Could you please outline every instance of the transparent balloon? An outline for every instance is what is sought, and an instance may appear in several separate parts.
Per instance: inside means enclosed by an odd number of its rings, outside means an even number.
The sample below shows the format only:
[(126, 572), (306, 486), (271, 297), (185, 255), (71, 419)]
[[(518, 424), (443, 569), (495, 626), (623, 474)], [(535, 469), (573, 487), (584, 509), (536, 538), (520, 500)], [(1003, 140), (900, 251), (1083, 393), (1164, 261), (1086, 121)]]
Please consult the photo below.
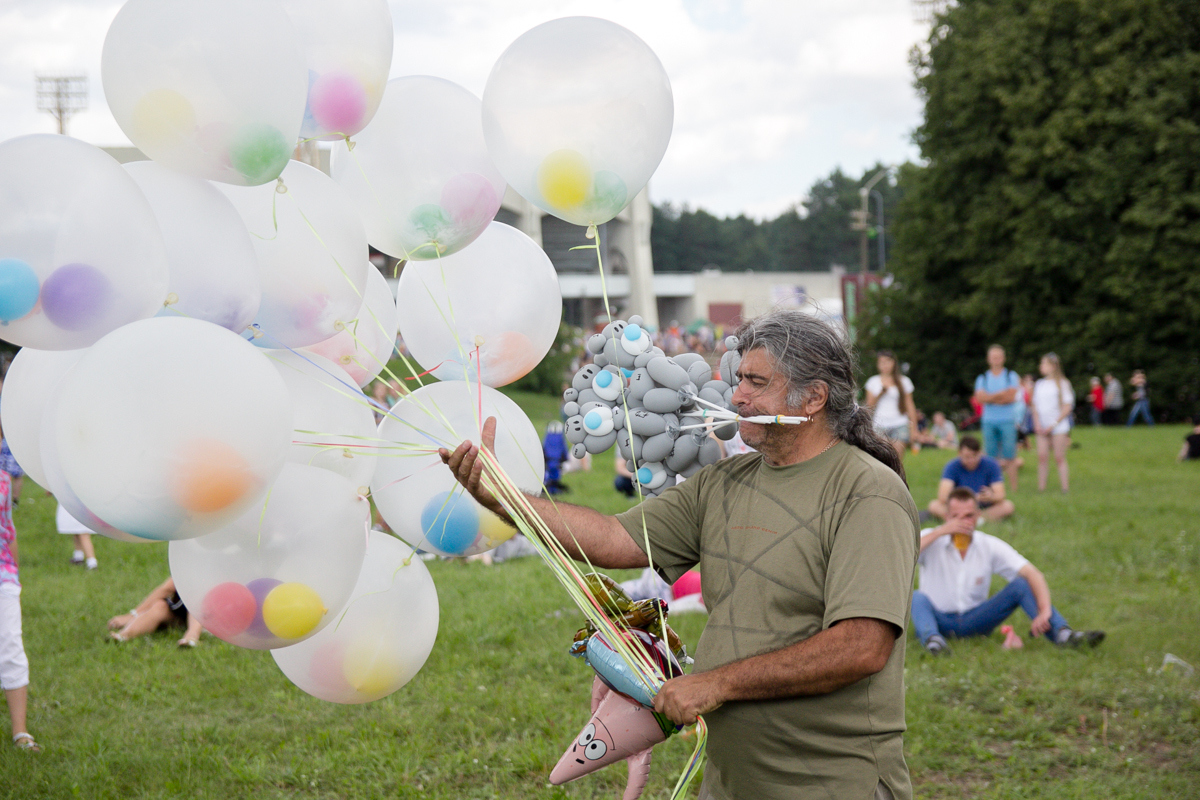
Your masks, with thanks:
[(167, 247), (169, 269), (168, 306), (159, 311), (160, 315), (179, 315), (207, 321), (238, 333), (247, 329), (257, 313), (261, 296), (257, 257), (252, 240), (240, 216), (226, 197), (208, 182), (170, 170), (151, 160), (127, 163), (124, 167), (150, 202)]
[(263, 503), (256, 503), (232, 523), (203, 537), (171, 542), (169, 549), (170, 570), (181, 598), (206, 629), (223, 640), (242, 647), (261, 650), (289, 646), (310, 637), (332, 622), (347, 602), (363, 564), (366, 528), (370, 514), (369, 503), (348, 480), (327, 470), (291, 463), (286, 464)]
[(292, 437), (291, 400), (282, 378), (262, 353), (226, 329), (198, 320), (161, 317), (132, 323), (106, 336), (87, 351), (63, 381), (71, 390), (60, 397), (54, 433), (65, 478), (86, 507), (115, 528), (143, 538), (166, 540), (201, 536), (230, 522), (263, 496), (282, 466)]
[(492, 69), (483, 94), (483, 125), (489, 151), (501, 174), (519, 194), (547, 212), (577, 225), (602, 224), (617, 215), (647, 183), (665, 153), (673, 123), (673, 97), (666, 71), (655, 54), (639, 37), (615, 23), (591, 17), (568, 17), (544, 23), (523, 34), (506, 49)]
[(307, 104), (300, 133), (302, 139), (341, 139), (356, 134), (370, 122), (383, 96), (393, 52), (393, 21), (386, 0), (341, 0), (332, 14), (328, 0), (282, 0), (296, 28), (307, 65), (308, 87)]
[(258, 333), (252, 341), (263, 348), (300, 347), (323, 341), (338, 333), (338, 324), (353, 319), (361, 306), (367, 273), (367, 244), (362, 224), (344, 191), (325, 174), (299, 161), (291, 161), (281, 175), (287, 190), (280, 192), (275, 185), (247, 188), (218, 185), (238, 211), (250, 233), (259, 261), (262, 297), (255, 323)]
[(371, 531), (361, 572), (344, 613), (336, 626), (330, 626), (298, 645), (272, 650), (272, 656), (286, 677), (303, 691), (322, 700), (346, 704), (368, 703), (392, 694), (409, 682), (424, 665), (436, 640), (439, 622), (439, 604), (434, 582), (423, 562), (402, 542), (379, 531)]
[(478, 443), (482, 421), (491, 416), (497, 417), (496, 456), (508, 475), (523, 492), (540, 493), (545, 468), (540, 439), (528, 417), (513, 401), (496, 390), (471, 382), (456, 381), (430, 384), (406, 396), (393, 407), (378, 429), (383, 449), (371, 487), (376, 506), (393, 531), (405, 541), (422, 550), (455, 556), (471, 555), (492, 549), (510, 538), (516, 531), (464, 493), (436, 452), (438, 447), (453, 449), (466, 438)]
[(356, 138), (353, 151), (344, 143), (334, 145), (330, 173), (350, 194), (365, 223), (368, 239), (374, 247), (395, 257), (410, 260), (430, 260), (461, 250), (477, 238), (496, 214), (504, 197), (505, 183), (488, 154), (481, 127), (479, 99), (456, 83), (429, 76), (411, 76), (390, 80), (374, 122)]
[(337, 365), (319, 355), (282, 350), (266, 351), (287, 386), (292, 401), (293, 417), (292, 445), (288, 452), (288, 461), (326, 469), (341, 475), (365, 492), (375, 468), (377, 448), (375, 417), (368, 400)]
[(307, 69), (296, 30), (280, 0), (209, 0), (203, 4), (128, 0), (113, 19), (104, 43), (101, 66), (104, 94), (116, 121), (135, 146), (152, 159), (172, 169), (198, 177), (239, 185), (256, 185), (273, 181), (286, 166), (296, 144), (308, 94)]
[(353, 319), (343, 324), (342, 329), (331, 338), (303, 349), (331, 360), (347, 373), (356, 384), (363, 388), (378, 376), (392, 356), (396, 343), (398, 324), (397, 306), (388, 282), (377, 268), (369, 264), (367, 270), (367, 279), (362, 305)]
[(112, 157), (96, 147), (65, 136), (35, 134), (0, 142), (0, 276), (0, 338), (22, 346), (51, 350), (83, 349), (119, 326), (152, 316), (160, 309), (167, 294), (167, 253), (154, 214), (138, 186)]
[(61, 465), (55, 432), (57, 423), (59, 399), (54, 397), (48, 404), (42, 418), (42, 434), (40, 440), (39, 462), (44, 472), (46, 482), (41, 485), (55, 496), (58, 503), (68, 514), (93, 532), (115, 540), (130, 543), (150, 543), (158, 540), (134, 536), (112, 526), (89, 509), (80, 499), (68, 483)]
[(49, 488), (41, 457), (43, 420), (46, 411), (62, 392), (70, 391), (70, 387), (62, 385), (62, 378), (68, 374), (83, 354), (84, 350), (46, 351), (23, 347), (15, 356), (4, 378), (3, 401), (0, 405), (0, 427), (14, 457), (28, 476), (41, 487)]
[(479, 380), (491, 387), (503, 386), (524, 376), (540, 362), (555, 341), (561, 320), (562, 302), (556, 270), (544, 251), (530, 238), (511, 226), (493, 222), (475, 244), (459, 253), (431, 262), (410, 262), (401, 273), (397, 294), (401, 336), (414, 358), (440, 380)]

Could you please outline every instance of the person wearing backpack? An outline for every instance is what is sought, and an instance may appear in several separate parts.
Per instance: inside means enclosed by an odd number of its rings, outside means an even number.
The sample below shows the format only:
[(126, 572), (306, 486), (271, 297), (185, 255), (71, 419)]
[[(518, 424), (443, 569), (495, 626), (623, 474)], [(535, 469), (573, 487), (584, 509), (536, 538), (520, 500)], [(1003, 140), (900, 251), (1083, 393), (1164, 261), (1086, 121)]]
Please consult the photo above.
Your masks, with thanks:
[(1002, 345), (994, 344), (987, 349), (988, 370), (976, 378), (973, 398), (983, 405), (981, 425), (986, 455), (998, 461), (1010, 485), (1016, 485), (1017, 395), (1020, 390), (1020, 378), (1015, 372), (1005, 367), (1006, 354)]

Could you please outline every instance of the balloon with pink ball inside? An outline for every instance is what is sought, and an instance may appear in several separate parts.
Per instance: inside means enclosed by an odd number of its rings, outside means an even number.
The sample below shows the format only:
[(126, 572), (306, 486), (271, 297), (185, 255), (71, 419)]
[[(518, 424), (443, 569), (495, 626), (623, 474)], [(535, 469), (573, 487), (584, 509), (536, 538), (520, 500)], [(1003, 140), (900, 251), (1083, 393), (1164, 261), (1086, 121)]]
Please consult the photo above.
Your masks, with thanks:
[(348, 135), (359, 130), (368, 104), (367, 94), (361, 82), (352, 76), (337, 72), (321, 75), (314, 80), (309, 91), (309, 112), (318, 125), (327, 130)]
[(58, 327), (66, 330), (79, 331), (94, 327), (104, 319), (110, 310), (113, 298), (113, 289), (110, 280), (96, 268), (86, 264), (72, 263), (60, 267), (50, 274), (42, 284), (40, 300), (45, 316)]

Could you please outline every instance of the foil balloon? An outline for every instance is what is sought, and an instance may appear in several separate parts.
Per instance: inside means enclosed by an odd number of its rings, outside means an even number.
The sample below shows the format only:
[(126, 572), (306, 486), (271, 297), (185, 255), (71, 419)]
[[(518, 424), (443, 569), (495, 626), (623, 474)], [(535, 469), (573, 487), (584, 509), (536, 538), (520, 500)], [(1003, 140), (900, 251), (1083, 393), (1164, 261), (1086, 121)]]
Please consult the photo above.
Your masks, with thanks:
[(124, 167), (151, 203), (167, 248), (169, 273), (168, 304), (159, 315), (178, 315), (207, 321), (239, 334), (254, 320), (261, 298), (258, 259), (250, 236), (240, 216), (226, 197), (209, 182), (170, 170), (151, 160), (127, 163)]
[(307, 71), (296, 30), (279, 0), (211, 0), (202, 4), (129, 0), (118, 11), (104, 41), (101, 68), (105, 97), (116, 121), (135, 146), (152, 159), (178, 172), (237, 185), (258, 185), (275, 180), (287, 164), (297, 140), (307, 97)]
[(426, 662), (436, 639), (439, 621), (439, 607), (436, 589), (427, 568), (410, 546), (379, 531), (371, 531), (360, 573), (338, 625), (326, 627), (302, 643), (271, 651), (274, 659), (285, 676), (305, 693), (330, 702), (349, 704), (372, 702), (397, 691), (412, 679)]
[(632, 32), (612, 22), (590, 17), (568, 17), (547, 22), (524, 33), (505, 50), (491, 70), (483, 95), (483, 126), (489, 152), (501, 174), (520, 195), (549, 213), (577, 225), (601, 224), (615, 217), (645, 185), (666, 151), (673, 123), (673, 100), (670, 84), (662, 64), (650, 48)]
[(410, 262), (401, 274), (397, 295), (401, 335), (415, 360), (441, 380), (481, 380), (486, 385), (499, 388), (524, 376), (538, 364), (552, 346), (559, 329), (562, 305), (557, 273), (547, 255), (530, 237), (512, 227), (494, 221), (470, 248), (433, 262)]
[(355, 318), (362, 305), (368, 267), (366, 239), (362, 224), (344, 191), (322, 172), (299, 161), (291, 161), (281, 175), (286, 190), (280, 193), (275, 185), (248, 188), (218, 185), (238, 211), (250, 233), (259, 262), (262, 297), (255, 323), (254, 345), (266, 348), (301, 347), (327, 340), (340, 331), (342, 325)]
[(348, 191), (364, 221), (369, 242), (378, 249), (403, 260), (427, 260), (440, 258), (465, 248), (481, 234), (498, 211), (505, 191), (504, 180), (489, 158), (480, 121), (480, 100), (467, 90), (444, 79), (427, 76), (411, 76), (390, 80), (374, 122), (356, 138), (352, 152), (346, 142), (334, 145), (330, 174)]
[(303, 139), (343, 139), (356, 134), (370, 122), (381, 100), (392, 60), (393, 44), (393, 21), (386, 0), (341, 0), (333, 14), (327, 0), (282, 0), (295, 26), (307, 66), (308, 86), (307, 102), (300, 134)]
[(636, 800), (642, 793), (648, 778), (653, 746), (664, 741), (675, 732), (675, 726), (661, 716), (611, 689), (597, 677), (592, 684), (592, 716), (552, 770), (549, 781), (552, 785), (562, 785), (621, 760), (627, 760), (629, 773), (623, 800)]
[(47, 350), (64, 350), (84, 348), (119, 326), (155, 315), (167, 296), (167, 252), (152, 209), (137, 185), (112, 157), (91, 145), (63, 136), (39, 134), (19, 137), (0, 143), (0, 219), (5, 220), (0, 231), (0, 337), (15, 344)]
[(369, 518), (369, 504), (346, 478), (324, 469), (289, 462), (283, 469), (263, 504), (254, 505), (232, 523), (205, 536), (171, 543), (169, 550), (170, 568), (180, 595), (205, 628), (229, 643), (252, 649), (269, 649), (293, 645), (315, 634), (334, 620), (349, 598), (362, 565), (366, 545), (364, 534)]
[(286, 385), (264, 355), (239, 337), (211, 323), (182, 318), (152, 318), (124, 326), (91, 346), (63, 381), (71, 390), (59, 394), (54, 434), (65, 479), (86, 507), (113, 527), (143, 538), (166, 540), (200, 536), (228, 524), (261, 499), (281, 469), (291, 439), (292, 413)]
[(388, 282), (377, 268), (369, 264), (363, 302), (354, 318), (342, 324), (340, 330), (328, 339), (302, 349), (335, 362), (360, 387), (364, 387), (378, 376), (391, 358), (396, 345), (398, 322), (397, 306)]
[(402, 398), (390, 411), (378, 429), (382, 448), (394, 450), (399, 457), (380, 458), (371, 484), (372, 496), (383, 518), (401, 539), (419, 549), (451, 556), (463, 556), (490, 550), (512, 537), (516, 531), (465, 493), (438, 457), (437, 448), (453, 449), (465, 439), (479, 440), (483, 419), (497, 417), (496, 457), (521, 492), (540, 492), (545, 467), (539, 435), (526, 415), (512, 400), (495, 390), (472, 382), (455, 381), (430, 384)]

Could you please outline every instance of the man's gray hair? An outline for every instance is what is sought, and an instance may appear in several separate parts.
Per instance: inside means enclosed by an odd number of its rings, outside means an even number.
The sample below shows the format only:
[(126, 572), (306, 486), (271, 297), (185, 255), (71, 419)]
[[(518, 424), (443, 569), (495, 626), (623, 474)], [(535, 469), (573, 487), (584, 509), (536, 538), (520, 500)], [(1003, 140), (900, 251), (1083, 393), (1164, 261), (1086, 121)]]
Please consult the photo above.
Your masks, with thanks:
[(771, 356), (777, 369), (788, 380), (787, 405), (792, 408), (800, 408), (818, 383), (823, 384), (828, 392), (825, 407), (827, 427), (835, 436), (865, 451), (894, 470), (901, 478), (906, 480), (902, 461), (893, 446), (874, 430), (870, 411), (857, 405), (854, 353), (842, 330), (818, 318), (796, 310), (775, 310), (744, 323), (736, 333), (740, 355), (755, 349), (762, 349)]

